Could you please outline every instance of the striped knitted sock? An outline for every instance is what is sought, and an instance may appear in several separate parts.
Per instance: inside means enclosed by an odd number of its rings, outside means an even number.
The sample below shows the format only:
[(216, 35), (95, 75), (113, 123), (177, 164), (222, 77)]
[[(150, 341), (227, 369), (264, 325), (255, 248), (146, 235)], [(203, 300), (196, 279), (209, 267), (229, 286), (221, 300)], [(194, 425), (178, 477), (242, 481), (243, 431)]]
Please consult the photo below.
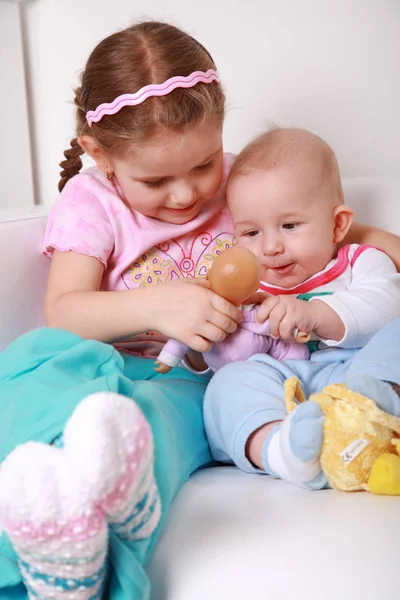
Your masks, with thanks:
[(77, 476), (61, 450), (41, 443), (29, 442), (18, 447), (9, 455), (0, 468), (0, 515), (3, 528), (8, 535), (17, 554), (23, 580), (31, 600), (46, 600), (50, 598), (60, 600), (94, 600), (101, 597), (106, 573), (106, 562), (108, 535), (107, 523), (101, 510), (93, 506), (89, 488)]
[(110, 525), (121, 537), (132, 540), (142, 539), (151, 535), (160, 520), (161, 506), (153, 468), (154, 459), (152, 433), (149, 425), (143, 414), (133, 401), (123, 396), (113, 393), (99, 393), (88, 397), (79, 405), (64, 430), (64, 448), (73, 464), (79, 469), (85, 481), (90, 481), (94, 500), (104, 513)]
[(122, 537), (135, 540), (149, 536), (157, 526), (161, 512), (160, 500), (153, 473), (153, 445), (150, 427), (140, 410), (132, 400), (114, 393), (99, 393), (88, 397), (80, 403), (65, 427), (63, 438), (52, 446), (31, 441), (16, 448), (0, 466), (0, 521), (17, 553), (23, 579), (30, 598), (37, 600), (95, 600), (101, 596), (105, 578), (109, 524)]

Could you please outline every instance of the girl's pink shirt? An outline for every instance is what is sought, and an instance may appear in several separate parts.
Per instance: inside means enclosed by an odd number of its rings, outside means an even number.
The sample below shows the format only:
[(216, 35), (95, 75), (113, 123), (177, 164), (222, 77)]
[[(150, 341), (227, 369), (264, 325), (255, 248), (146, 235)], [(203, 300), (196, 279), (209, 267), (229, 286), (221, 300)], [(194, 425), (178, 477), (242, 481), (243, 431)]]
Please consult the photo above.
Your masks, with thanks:
[[(97, 258), (105, 267), (100, 290), (112, 291), (125, 290), (141, 287), (148, 287), (179, 278), (204, 276), (219, 253), (233, 244), (233, 230), (231, 218), (226, 205), (225, 192), (226, 178), (233, 161), (233, 155), (225, 154), (224, 159), (224, 173), (221, 185), (213, 199), (205, 204), (200, 214), (193, 220), (183, 225), (175, 225), (144, 216), (126, 205), (110, 180), (94, 166), (69, 180), (50, 212), (43, 245), (43, 253), (51, 257), (54, 250), (66, 252), (72, 251)], [(156, 357), (166, 339), (155, 331), (115, 344), (143, 356)]]

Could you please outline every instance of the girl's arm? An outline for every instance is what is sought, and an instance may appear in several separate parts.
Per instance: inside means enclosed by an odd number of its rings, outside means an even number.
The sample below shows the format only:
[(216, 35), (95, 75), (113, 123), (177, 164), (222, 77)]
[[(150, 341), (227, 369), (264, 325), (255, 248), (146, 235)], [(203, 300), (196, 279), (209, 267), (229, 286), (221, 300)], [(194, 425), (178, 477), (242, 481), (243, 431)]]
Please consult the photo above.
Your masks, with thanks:
[(45, 312), (47, 325), (68, 330), (86, 339), (96, 339), (100, 341), (114, 341), (125, 336), (146, 331), (151, 319), (151, 306), (145, 314), (140, 309), (142, 302), (146, 302), (145, 289), (135, 290), (134, 294), (128, 292), (107, 292), (99, 291), (104, 270), (103, 264), (95, 258), (74, 252), (64, 252), (54, 251), (50, 271), (45, 302)]
[(235, 330), (240, 319), (240, 312), (232, 305), (209, 290), (207, 281), (196, 280), (197, 285), (192, 285), (186, 280), (180, 280), (152, 287), (113, 292), (100, 290), (104, 267), (100, 261), (95, 258), (74, 252), (62, 252), (54, 251), (45, 301), (45, 310), (47, 325), (68, 330), (83, 338), (110, 342), (155, 329), (168, 337), (173, 337), (200, 352), (206, 352), (210, 347), (210, 342), (219, 341)]
[(392, 260), (396, 266), (397, 270), (400, 271), (400, 237), (377, 228), (357, 223), (353, 223), (343, 243), (348, 244), (354, 243), (371, 245), (377, 247), (388, 255)]

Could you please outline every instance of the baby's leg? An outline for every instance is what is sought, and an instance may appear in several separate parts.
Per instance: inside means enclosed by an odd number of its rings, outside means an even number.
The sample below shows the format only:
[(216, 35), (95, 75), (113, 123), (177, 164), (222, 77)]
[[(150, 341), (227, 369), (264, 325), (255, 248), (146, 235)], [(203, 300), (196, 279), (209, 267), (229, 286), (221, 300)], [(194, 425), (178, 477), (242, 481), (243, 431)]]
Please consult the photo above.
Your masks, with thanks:
[[(264, 357), (262, 363), (255, 360), (227, 365), (215, 374), (207, 389), (204, 407), (205, 425), (213, 457), (219, 461), (232, 461), (242, 470), (255, 473), (264, 471), (271, 476), (278, 477), (295, 484), (312, 489), (324, 487), (327, 480), (322, 473), (318, 459), (321, 447), (323, 434), (323, 418), (320, 408), (314, 403), (300, 405), (289, 417), (285, 408), (283, 385), (286, 378), (300, 374), (287, 364), (275, 360), (270, 357)], [(304, 376), (311, 375), (316, 366), (304, 360)]]
[(131, 400), (113, 393), (100, 393), (88, 397), (78, 406), (65, 427), (62, 447), (56, 447), (31, 441), (18, 447), (9, 455), (0, 467), (0, 516), (2, 524), (17, 552), (22, 575), (31, 598), (49, 598), (83, 600), (100, 597), (105, 578), (109, 523), (123, 536), (129, 539), (139, 539), (150, 535), (157, 525), (160, 515), (160, 504), (153, 476), (153, 449), (150, 429), (140, 410)]
[(350, 389), (374, 400), (381, 409), (390, 414), (400, 417), (400, 318), (382, 328), (356, 355), (350, 364), (346, 377), (344, 381)]

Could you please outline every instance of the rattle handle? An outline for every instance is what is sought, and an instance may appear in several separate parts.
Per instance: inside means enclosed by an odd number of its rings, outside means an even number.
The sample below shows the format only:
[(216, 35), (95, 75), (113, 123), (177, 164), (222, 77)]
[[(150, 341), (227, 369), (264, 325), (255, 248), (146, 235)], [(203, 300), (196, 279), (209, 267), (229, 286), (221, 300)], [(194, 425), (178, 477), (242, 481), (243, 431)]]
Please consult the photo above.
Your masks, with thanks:
[(295, 328), (293, 332), (293, 335), (296, 342), (306, 344), (309, 340), (310, 342), (311, 335), (312, 334), (300, 331), (296, 328)]

